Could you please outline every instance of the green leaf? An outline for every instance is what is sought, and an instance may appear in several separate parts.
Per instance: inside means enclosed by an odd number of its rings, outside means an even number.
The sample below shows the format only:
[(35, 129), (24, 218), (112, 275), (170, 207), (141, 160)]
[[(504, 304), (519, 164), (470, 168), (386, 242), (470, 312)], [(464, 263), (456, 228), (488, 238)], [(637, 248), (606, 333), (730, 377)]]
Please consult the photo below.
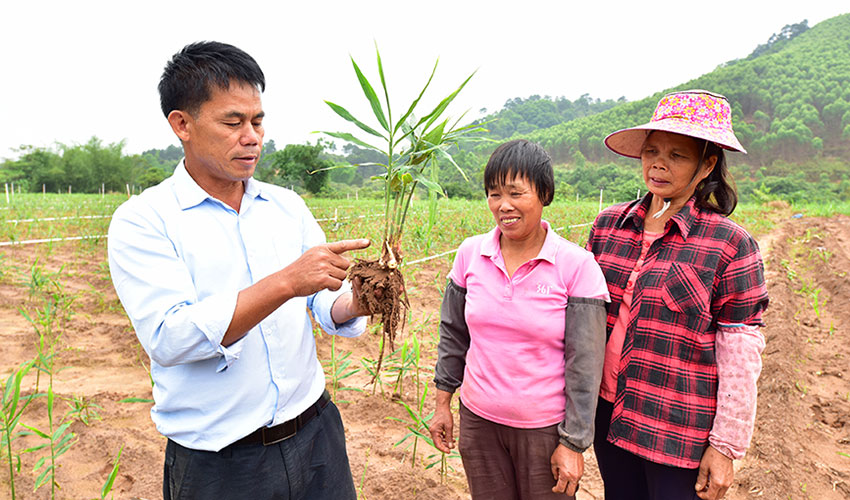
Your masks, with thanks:
[(110, 492), (116, 479), (120, 461), (121, 454), (124, 446), (122, 445), (114, 462), (114, 466), (102, 488), (101, 493), (101, 500), (105, 499), (106, 495)]
[(52, 438), (51, 441), (55, 442), (68, 428), (71, 424), (71, 422), (66, 422), (60, 426), (55, 430)]
[(421, 119), (420, 123), (426, 120), (425, 129), (429, 128), (432, 123), (438, 119), (448, 106), (476, 73), (477, 69), (451, 94), (442, 100), (432, 112)]
[(382, 163), (370, 162), (363, 162), (365, 163), (360, 163), (349, 165), (343, 165), (343, 169), (345, 167), (357, 167), (364, 166), (362, 167), (371, 166), (377, 166), (386, 169), (387, 167), (388, 166)]
[[(64, 444), (55, 451), (54, 456), (58, 457), (62, 455), (70, 449), (70, 447), (75, 443), (72, 441)], [(69, 439), (74, 437), (76, 436), (72, 433), (67, 436)], [(63, 441), (65, 441), (64, 438)]]
[(451, 155), (447, 152), (442, 150), (438, 148), (437, 153), (452, 164), (462, 176), (467, 183), (469, 180), (462, 168), (457, 164)]
[(414, 411), (406, 402), (402, 401), (400, 401), (400, 402), (407, 411), (413, 421), (413, 422), (418, 424), (421, 423), (421, 419), (419, 417)]
[(406, 123), (407, 118), (409, 117), (429, 86), (433, 78), (436, 71), (439, 59), (437, 59), (428, 80), (416, 99), (412, 103), (407, 111), (402, 117), (396, 125), (394, 131), (395, 133), (401, 125)]
[[(434, 446), (432, 439), (427, 435), (421, 431), (412, 429), (410, 430), (418, 437), (422, 439), (428, 444), (432, 446)], [(426, 428), (427, 430), (427, 426), (423, 426)]]
[(25, 449), (20, 452), (21, 454), (34, 452), (43, 449), (49, 445), (49, 443), (45, 443), (29, 448)]
[[(4, 413), (9, 416), (15, 415), (20, 398), (20, 390), (22, 379), (33, 366), (34, 360), (21, 364), (17, 371), (8, 377), (4, 391), (3, 398)], [(12, 394), (11, 399), (7, 399), (11, 389)], [(17, 422), (17, 418), (12, 418), (13, 422)], [(14, 428), (14, 423), (10, 426), (10, 430)]]
[(135, 397), (131, 397), (129, 398), (125, 398), (118, 401), (118, 403), (154, 403), (154, 399), (142, 398)]
[(50, 437), (47, 434), (37, 429), (26, 424), (22, 424), (20, 425), (34, 432), (35, 434), (44, 439), (48, 439), (49, 441)]
[(48, 387), (47, 405), (47, 409), (48, 419), (51, 423), (53, 420), (53, 404), (55, 396), (53, 390), (52, 385)]
[(333, 132), (322, 131), (321, 133), (334, 137), (348, 141), (377, 152), (385, 154), (385, 152), (380, 149), (376, 147), (366, 143), (349, 133)]
[(432, 145), (436, 145), (442, 143), (444, 129), (447, 124), (448, 119), (446, 119), (437, 126), (427, 133), (423, 138), (424, 141)]
[(413, 434), (412, 433), (408, 433), (401, 439), (395, 443), (394, 443), (393, 447), (397, 447), (403, 443), (409, 438), (413, 436)]
[(392, 121), (392, 116), (389, 97), (384, 73), (380, 53), (378, 49), (377, 42), (375, 42), (375, 46), (377, 58), (377, 64), (382, 86), (384, 91), (385, 99), (387, 106), (388, 121), (390, 125)]
[(393, 175), (390, 179), (389, 184), (389, 188), (391, 192), (396, 192), (400, 191), (402, 187), (402, 183), (400, 177), (397, 175)]
[(51, 470), (53, 466), (49, 466), (38, 476), (34, 486), (33, 491), (36, 491), (38, 488), (46, 483), (48, 478), (46, 477)]
[(373, 88), (361, 71), (352, 56), (351, 60), (362, 89), (369, 102), (376, 117), (381, 125), (386, 131), (390, 130), (381, 105)]
[(379, 132), (370, 127), (359, 120), (352, 115), (343, 107), (326, 100), (324, 102), (340, 116), (346, 120), (353, 123), (361, 129), (370, 134), (385, 139), (387, 138)]

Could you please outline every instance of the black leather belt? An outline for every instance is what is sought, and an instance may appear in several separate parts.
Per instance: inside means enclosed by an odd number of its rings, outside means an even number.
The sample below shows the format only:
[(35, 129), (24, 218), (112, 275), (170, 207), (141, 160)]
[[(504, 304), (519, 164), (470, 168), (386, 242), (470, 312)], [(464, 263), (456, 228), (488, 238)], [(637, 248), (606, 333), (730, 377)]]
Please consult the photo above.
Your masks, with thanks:
[(267, 446), (283, 441), (293, 436), (300, 430), (326, 406), (330, 400), (330, 395), (326, 389), (319, 399), (302, 413), (295, 418), (272, 427), (263, 427), (256, 430), (244, 437), (234, 442), (233, 445), (260, 444)]

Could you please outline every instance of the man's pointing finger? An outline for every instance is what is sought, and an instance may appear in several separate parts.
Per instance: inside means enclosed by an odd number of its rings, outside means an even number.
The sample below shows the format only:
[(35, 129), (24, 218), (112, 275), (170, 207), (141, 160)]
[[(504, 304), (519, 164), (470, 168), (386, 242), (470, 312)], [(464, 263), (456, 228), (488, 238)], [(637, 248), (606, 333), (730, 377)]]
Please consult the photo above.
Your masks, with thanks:
[(327, 243), (327, 246), (329, 250), (337, 254), (341, 254), (347, 251), (363, 249), (367, 248), (370, 244), (370, 240), (366, 239), (352, 239), (350, 240), (343, 240)]

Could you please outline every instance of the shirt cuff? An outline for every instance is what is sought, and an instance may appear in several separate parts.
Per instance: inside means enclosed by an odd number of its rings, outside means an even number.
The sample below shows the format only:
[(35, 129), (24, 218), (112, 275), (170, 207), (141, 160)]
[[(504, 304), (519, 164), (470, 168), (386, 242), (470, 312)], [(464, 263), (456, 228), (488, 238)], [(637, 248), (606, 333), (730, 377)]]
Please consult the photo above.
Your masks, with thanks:
[(352, 291), (349, 283), (346, 279), (338, 290), (334, 291), (326, 289), (318, 292), (308, 299), (308, 304), (313, 314), (314, 318), (321, 328), (328, 334), (346, 337), (355, 337), (361, 335), (366, 329), (367, 318), (364, 316), (352, 318), (344, 323), (337, 325), (333, 320), (331, 313), (332, 307), (337, 298), (347, 292)]
[(221, 372), (229, 368), (237, 359), (238, 361), (242, 348), (242, 344), (241, 339), (228, 347), (221, 345), (218, 348), (218, 352), (222, 355), (216, 368), (216, 372)]
[(233, 318), (237, 300), (238, 292), (225, 292), (208, 298), (198, 303), (198, 309), (193, 315), (200, 320), (195, 321), (196, 326), (206, 337), (215, 350), (221, 357), (216, 369), (217, 372), (221, 372), (230, 366), (238, 359), (242, 349), (241, 339), (228, 347), (223, 346), (221, 342)]

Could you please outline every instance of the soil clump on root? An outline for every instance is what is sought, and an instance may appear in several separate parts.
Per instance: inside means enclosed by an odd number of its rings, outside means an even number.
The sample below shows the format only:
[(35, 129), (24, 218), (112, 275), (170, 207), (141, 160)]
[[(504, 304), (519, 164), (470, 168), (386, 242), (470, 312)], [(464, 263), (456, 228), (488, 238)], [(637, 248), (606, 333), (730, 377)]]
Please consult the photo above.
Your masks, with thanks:
[[(376, 375), (380, 372), (385, 346), (389, 343), (390, 353), (394, 350), (395, 335), (403, 329), (405, 316), (401, 311), (409, 309), (409, 303), (405, 292), (403, 276), (398, 265), (391, 267), (383, 261), (357, 259), (348, 273), (352, 279), (357, 278), (360, 282), (359, 304), (362, 309), (368, 311), (372, 318), (379, 314), (381, 319), (383, 340), (377, 366)], [(396, 253), (399, 265), (402, 257)]]

